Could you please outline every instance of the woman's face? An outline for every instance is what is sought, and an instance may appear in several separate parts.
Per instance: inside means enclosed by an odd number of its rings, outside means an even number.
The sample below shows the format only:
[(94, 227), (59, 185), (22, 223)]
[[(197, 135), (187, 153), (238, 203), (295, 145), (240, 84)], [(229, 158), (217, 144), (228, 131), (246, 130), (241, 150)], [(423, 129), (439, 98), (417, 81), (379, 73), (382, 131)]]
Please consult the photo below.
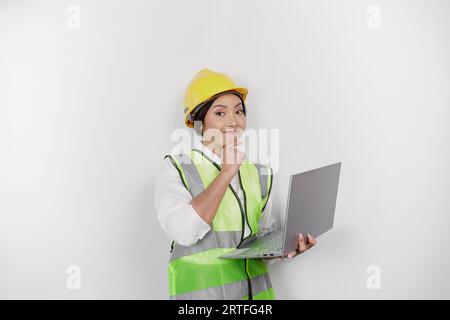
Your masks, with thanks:
[(242, 102), (239, 97), (234, 94), (224, 94), (215, 99), (215, 100), (207, 112), (204, 119), (203, 126), (203, 141), (211, 143), (216, 147), (223, 148), (224, 136), (227, 133), (236, 133), (239, 135), (246, 129), (246, 116), (244, 115)]

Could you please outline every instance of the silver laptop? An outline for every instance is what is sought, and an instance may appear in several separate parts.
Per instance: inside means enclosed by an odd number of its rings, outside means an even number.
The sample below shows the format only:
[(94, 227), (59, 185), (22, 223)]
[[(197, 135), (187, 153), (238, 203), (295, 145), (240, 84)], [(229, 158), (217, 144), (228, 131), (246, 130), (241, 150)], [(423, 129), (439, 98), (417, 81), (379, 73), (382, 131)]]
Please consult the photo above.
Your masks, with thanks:
[(290, 176), (289, 189), (289, 193), (287, 199), (285, 223), (283, 230), (261, 230), (257, 233), (245, 239), (237, 249), (220, 257), (226, 259), (261, 258), (265, 258), (285, 256), (290, 252), (296, 250), (298, 243), (298, 234), (301, 233), (305, 236), (309, 234), (316, 238), (332, 228), (333, 226), (341, 162), (333, 164)]

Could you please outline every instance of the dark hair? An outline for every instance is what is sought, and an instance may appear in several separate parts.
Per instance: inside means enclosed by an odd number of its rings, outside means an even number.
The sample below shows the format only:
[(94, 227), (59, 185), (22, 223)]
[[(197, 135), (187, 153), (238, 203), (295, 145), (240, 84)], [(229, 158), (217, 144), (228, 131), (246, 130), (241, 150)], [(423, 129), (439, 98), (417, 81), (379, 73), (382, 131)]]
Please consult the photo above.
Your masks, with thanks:
[(205, 117), (208, 111), (216, 99), (220, 96), (224, 94), (230, 94), (228, 93), (234, 94), (240, 98), (243, 108), (243, 112), (245, 116), (246, 114), (246, 110), (244, 102), (241, 95), (238, 92), (234, 91), (230, 91), (228, 92), (224, 92), (219, 94), (203, 104), (196, 107), (199, 110), (194, 110), (193, 115), (193, 121), (200, 121), (203, 125)]

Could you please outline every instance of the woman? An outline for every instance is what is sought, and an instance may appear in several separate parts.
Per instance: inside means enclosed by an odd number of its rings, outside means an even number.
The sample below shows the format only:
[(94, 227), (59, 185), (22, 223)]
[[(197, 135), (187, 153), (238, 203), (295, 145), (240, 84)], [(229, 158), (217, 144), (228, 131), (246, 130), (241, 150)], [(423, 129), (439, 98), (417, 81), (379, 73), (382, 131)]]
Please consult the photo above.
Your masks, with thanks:
[[(203, 137), (188, 154), (171, 155), (165, 156), (165, 165), (158, 175), (155, 186), (155, 204), (161, 226), (173, 240), (168, 270), (169, 276), (169, 290), (171, 299), (274, 299), (275, 295), (267, 269), (270, 259), (219, 259), (220, 256), (236, 248), (247, 238), (261, 229), (275, 229), (275, 221), (271, 217), (271, 203), (270, 192), (272, 184), (272, 171), (270, 167), (252, 163), (245, 159), (245, 154), (238, 149), (238, 136), (246, 129), (246, 115), (245, 100), (248, 92), (246, 88), (239, 87), (227, 75), (207, 69), (203, 69), (195, 75), (187, 89), (185, 97), (185, 122), (188, 127), (195, 128)], [(288, 258), (292, 258), (312, 247), (317, 242), (313, 237), (300, 235), (297, 250), (288, 254)]]

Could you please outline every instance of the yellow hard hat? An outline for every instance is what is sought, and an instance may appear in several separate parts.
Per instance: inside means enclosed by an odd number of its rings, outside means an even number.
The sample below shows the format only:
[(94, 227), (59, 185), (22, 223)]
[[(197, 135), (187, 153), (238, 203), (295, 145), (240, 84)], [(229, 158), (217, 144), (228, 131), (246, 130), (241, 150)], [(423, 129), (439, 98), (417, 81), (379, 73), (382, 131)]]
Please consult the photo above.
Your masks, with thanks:
[(197, 107), (210, 100), (220, 93), (228, 91), (235, 91), (241, 94), (243, 102), (248, 94), (248, 89), (243, 87), (238, 87), (230, 77), (222, 73), (216, 72), (206, 68), (204, 68), (195, 75), (191, 81), (186, 91), (184, 101), (185, 122), (187, 126), (193, 128), (193, 121), (192, 112), (198, 110)]

